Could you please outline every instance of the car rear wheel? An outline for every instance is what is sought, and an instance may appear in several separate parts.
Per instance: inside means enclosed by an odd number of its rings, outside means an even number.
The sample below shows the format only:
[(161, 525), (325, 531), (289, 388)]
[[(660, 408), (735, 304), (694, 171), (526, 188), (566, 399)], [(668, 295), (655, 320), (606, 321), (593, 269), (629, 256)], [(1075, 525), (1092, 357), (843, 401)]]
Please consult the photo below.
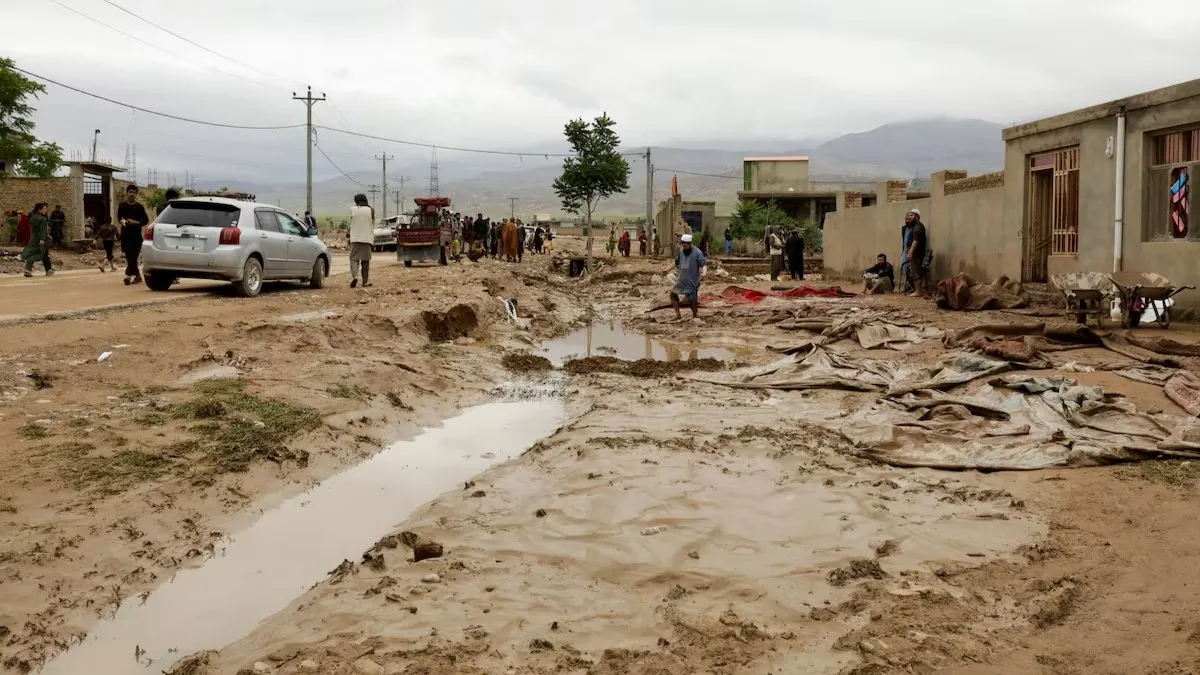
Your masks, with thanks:
[(323, 289), (327, 273), (327, 263), (323, 257), (318, 257), (314, 263), (312, 274), (309, 280), (310, 287), (314, 289)]
[(147, 271), (144, 276), (144, 280), (147, 287), (154, 291), (167, 291), (175, 283), (176, 278), (168, 274), (160, 272), (155, 272)]
[(404, 266), (407, 267), (411, 268), (413, 264), (413, 260), (405, 260), (404, 262)]
[(242, 279), (235, 284), (238, 294), (247, 298), (256, 296), (261, 290), (263, 281), (262, 268), (262, 264), (257, 258), (251, 257), (245, 263)]

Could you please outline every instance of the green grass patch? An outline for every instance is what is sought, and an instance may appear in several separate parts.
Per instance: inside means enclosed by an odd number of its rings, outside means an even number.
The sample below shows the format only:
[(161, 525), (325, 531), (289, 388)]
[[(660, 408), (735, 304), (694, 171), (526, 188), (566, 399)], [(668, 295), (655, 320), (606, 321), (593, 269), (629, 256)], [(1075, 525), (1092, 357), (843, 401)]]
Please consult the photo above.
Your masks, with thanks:
[(338, 398), (360, 400), (368, 400), (371, 396), (371, 391), (360, 385), (348, 385), (340, 383), (329, 386), (326, 391), (331, 397)]
[(155, 480), (172, 469), (175, 462), (163, 455), (134, 449), (121, 450), (109, 455), (95, 454), (95, 445), (73, 442), (54, 447), (53, 452), (65, 465), (62, 469), (64, 475), (73, 486), (79, 489), (89, 489), (108, 494), (116, 494), (145, 481)]
[(1123, 479), (1137, 479), (1179, 488), (1192, 488), (1200, 479), (1200, 462), (1194, 461), (1166, 460), (1147, 460), (1119, 467), (1117, 475)]
[(47, 438), (50, 434), (48, 429), (44, 425), (36, 423), (30, 422), (19, 427), (17, 431), (18, 435), (28, 440), (38, 440)]

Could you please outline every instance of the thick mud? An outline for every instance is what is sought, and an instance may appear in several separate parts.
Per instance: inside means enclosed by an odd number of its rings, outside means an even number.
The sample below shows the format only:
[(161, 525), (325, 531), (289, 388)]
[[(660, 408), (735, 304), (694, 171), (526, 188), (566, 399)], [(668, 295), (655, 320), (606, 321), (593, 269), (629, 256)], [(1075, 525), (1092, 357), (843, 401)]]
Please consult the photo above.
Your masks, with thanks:
[[(168, 667), (182, 655), (221, 647), (251, 630), (258, 622), (281, 609), (331, 572), (336, 576), (344, 560), (358, 562), (366, 550), (419, 505), (461, 484), (490, 466), (516, 457), (538, 440), (552, 433), (561, 422), (562, 404), (553, 398), (531, 401), (499, 402), (474, 407), (409, 441), (393, 444), (381, 453), (264, 513), (253, 525), (218, 542), (204, 566), (181, 572), (156, 591), (126, 601), (111, 618), (99, 623), (82, 643), (49, 664), (42, 672), (48, 675), (71, 675), (86, 672), (135, 674)], [(373, 553), (372, 564), (403, 564), (408, 551), (392, 544)]]

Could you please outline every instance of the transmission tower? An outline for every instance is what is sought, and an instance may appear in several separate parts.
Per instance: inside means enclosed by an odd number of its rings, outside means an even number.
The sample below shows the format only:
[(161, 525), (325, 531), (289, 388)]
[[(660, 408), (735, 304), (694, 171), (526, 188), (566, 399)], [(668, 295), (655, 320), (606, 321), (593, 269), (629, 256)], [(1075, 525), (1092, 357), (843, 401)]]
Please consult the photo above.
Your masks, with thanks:
[(436, 152), (436, 148), (434, 148), (430, 167), (429, 186), (430, 196), (439, 196), (440, 188), (439, 189), (438, 166), (438, 162)]

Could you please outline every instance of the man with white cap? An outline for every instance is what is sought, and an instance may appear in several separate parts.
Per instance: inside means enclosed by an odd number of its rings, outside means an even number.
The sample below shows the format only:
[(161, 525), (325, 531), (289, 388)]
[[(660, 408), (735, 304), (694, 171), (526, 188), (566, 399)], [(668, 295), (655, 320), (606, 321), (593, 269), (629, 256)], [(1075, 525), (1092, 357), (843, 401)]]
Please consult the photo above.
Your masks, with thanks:
[(907, 257), (908, 271), (906, 277), (911, 280), (912, 290), (908, 295), (915, 297), (925, 294), (927, 270), (925, 264), (927, 248), (927, 235), (925, 227), (921, 220), (921, 215), (919, 209), (914, 208), (906, 215), (906, 225), (908, 229), (904, 252)]
[(677, 269), (677, 280), (669, 295), (678, 320), (682, 318), (680, 309), (681, 297), (685, 299), (691, 309), (693, 318), (698, 317), (699, 293), (702, 278), (707, 275), (707, 260), (703, 253), (692, 245), (693, 238), (691, 234), (683, 234), (679, 239), (680, 246), (676, 252), (675, 265)]

